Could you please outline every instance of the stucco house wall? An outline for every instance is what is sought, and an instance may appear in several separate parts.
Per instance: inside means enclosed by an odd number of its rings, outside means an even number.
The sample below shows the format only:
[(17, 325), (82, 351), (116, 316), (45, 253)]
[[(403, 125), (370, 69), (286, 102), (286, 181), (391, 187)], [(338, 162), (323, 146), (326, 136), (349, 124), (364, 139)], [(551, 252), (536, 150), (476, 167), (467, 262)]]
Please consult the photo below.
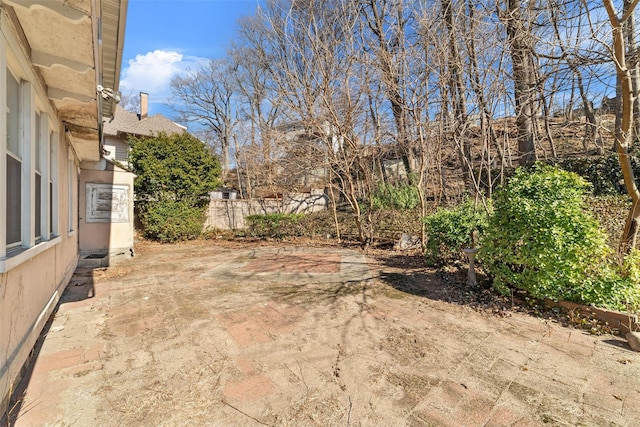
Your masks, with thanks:
[(63, 133), (59, 132), (58, 153), (68, 153), (68, 156), (59, 156), (57, 163), (59, 180), (55, 185), (58, 192), (55, 202), (53, 229), (49, 238), (13, 257), (4, 256), (0, 262), (0, 408), (3, 414), (10, 393), (14, 388), (21, 372), (22, 367), (29, 357), (31, 350), (35, 345), (40, 332), (53, 312), (76, 267), (78, 260), (78, 218), (77, 214), (79, 162)]
[(98, 162), (82, 164), (82, 172), (80, 177), (79, 224), (79, 234), (80, 256), (82, 260), (91, 255), (104, 255), (108, 257), (103, 264), (106, 265), (114, 261), (131, 257), (134, 243), (134, 210), (133, 197), (134, 174), (105, 159)]
[(36, 0), (27, 2), (2, 0), (0, 7), (0, 425), (6, 412), (9, 398), (17, 384), (39, 336), (76, 268), (79, 258), (79, 212), (81, 163), (101, 160), (101, 117), (112, 115), (119, 78), (127, 0), (97, 0), (93, 2)]
[(2, 275), (3, 289), (3, 297), (0, 301), (0, 339), (3, 347), (0, 355), (3, 365), (0, 374), (0, 385), (4, 398), (2, 403), (4, 407), (20, 376), (22, 367), (29, 357), (39, 335), (55, 308), (76, 267), (78, 257), (74, 237), (62, 241), (53, 248), (40, 254), (14, 269)]

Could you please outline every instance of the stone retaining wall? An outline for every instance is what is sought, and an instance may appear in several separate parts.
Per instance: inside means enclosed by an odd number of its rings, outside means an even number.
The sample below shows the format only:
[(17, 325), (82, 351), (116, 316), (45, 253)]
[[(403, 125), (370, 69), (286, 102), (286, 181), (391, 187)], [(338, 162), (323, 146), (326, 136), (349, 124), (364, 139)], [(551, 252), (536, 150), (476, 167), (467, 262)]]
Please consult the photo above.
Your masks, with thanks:
[(316, 194), (300, 193), (298, 194), (285, 195), (282, 199), (268, 199), (230, 200), (212, 199), (210, 202), (204, 229), (231, 230), (242, 229), (246, 228), (245, 219), (246, 216), (258, 214), (289, 213), (310, 213), (325, 210), (328, 206), (328, 199), (326, 195), (322, 194)]

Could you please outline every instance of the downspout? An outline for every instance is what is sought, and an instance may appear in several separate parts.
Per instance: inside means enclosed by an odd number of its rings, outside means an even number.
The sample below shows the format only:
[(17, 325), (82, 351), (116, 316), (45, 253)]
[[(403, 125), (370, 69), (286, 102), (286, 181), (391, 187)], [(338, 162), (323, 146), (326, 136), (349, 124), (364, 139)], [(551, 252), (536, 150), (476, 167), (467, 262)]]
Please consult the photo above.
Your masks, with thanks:
[(102, 65), (102, 43), (101, 0), (92, 0), (91, 6), (92, 14), (91, 18), (94, 44), (93, 42), (94, 63), (96, 80), (96, 95), (97, 115), (98, 139), (99, 143), (98, 150), (98, 160), (102, 157), (103, 144), (102, 117), (103, 110), (102, 105), (103, 100), (102, 95), (98, 90), (98, 86), (103, 86)]

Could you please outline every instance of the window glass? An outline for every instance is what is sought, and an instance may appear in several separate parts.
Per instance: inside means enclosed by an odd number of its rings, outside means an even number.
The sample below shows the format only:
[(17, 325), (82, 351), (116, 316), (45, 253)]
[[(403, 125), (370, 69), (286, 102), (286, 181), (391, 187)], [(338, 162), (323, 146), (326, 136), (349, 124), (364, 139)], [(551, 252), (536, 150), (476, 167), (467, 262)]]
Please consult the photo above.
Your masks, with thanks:
[(54, 219), (56, 215), (55, 207), (57, 206), (57, 192), (54, 192), (54, 182), (57, 182), (57, 148), (55, 144), (56, 140), (52, 131), (49, 135), (49, 230), (51, 236), (56, 235), (58, 230), (54, 228), (54, 224), (57, 225)]
[(42, 172), (42, 159), (41, 161), (42, 153), (42, 149), (43, 143), (41, 135), (41, 115), (38, 111), (36, 114), (35, 129), (35, 140), (36, 144), (35, 149), (35, 168), (36, 172)]
[(36, 173), (35, 178), (35, 235), (36, 239), (41, 238), (41, 232), (42, 210), (42, 187), (41, 189), (42, 181), (40, 173)]
[(8, 69), (6, 74), (7, 100), (7, 148), (16, 158), (20, 159), (22, 155), (19, 138), (19, 113), (20, 105), (19, 98), (20, 86), (18, 80), (14, 78), (11, 72)]
[(21, 242), (21, 162), (7, 154), (7, 190), (6, 225), (6, 244), (9, 246)]
[(6, 244), (9, 248), (21, 244), (22, 232), (21, 212), (22, 190), (22, 174), (21, 145), (19, 137), (20, 113), (20, 87), (19, 83), (13, 76), (11, 72), (7, 70), (6, 76), (7, 128), (6, 183), (7, 187), (6, 192), (7, 199), (6, 214)]

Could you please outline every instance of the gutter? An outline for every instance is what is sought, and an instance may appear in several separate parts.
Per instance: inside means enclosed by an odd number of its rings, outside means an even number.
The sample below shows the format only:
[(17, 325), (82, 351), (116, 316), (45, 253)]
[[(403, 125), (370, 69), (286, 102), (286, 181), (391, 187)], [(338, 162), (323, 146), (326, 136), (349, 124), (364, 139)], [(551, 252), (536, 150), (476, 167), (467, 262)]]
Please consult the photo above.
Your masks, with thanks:
[(102, 158), (103, 145), (102, 104), (102, 94), (100, 89), (103, 83), (102, 72), (102, 33), (101, 10), (101, 0), (91, 0), (91, 16), (93, 35), (94, 64), (96, 87), (97, 124), (98, 132), (98, 159)]

